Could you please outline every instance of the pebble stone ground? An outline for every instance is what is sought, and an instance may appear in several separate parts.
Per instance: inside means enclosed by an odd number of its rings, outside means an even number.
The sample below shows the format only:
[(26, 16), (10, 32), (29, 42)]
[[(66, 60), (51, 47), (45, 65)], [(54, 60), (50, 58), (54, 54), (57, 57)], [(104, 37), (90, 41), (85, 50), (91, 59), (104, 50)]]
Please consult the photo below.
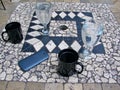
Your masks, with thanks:
[[(100, 83), (102, 84), (92, 83), (81, 83), (83, 84), (79, 83), (75, 84), (65, 83), (44, 83), (28, 82), (20, 82), (14, 81), (16, 82), (11, 81), (7, 82), (9, 81), (0, 81), (0, 90), (120, 90), (120, 85), (116, 84)], [(71, 0), (46, 0), (49, 1), (54, 1), (75, 2), (85, 2), (85, 3), (89, 2), (104, 3), (108, 3), (106, 2), (108, 1), (109, 4), (111, 4), (111, 7), (110, 8), (118, 22), (119, 24), (120, 22), (120, 7), (119, 9), (120, 2), (119, 0), (97, 0), (98, 1), (94, 0), (73, 0), (75, 1)], [(19, 3), (15, 3), (8, 1), (10, 0), (3, 0), (7, 9), (6, 11), (2, 10), (2, 6), (0, 5), (0, 32), (1, 34), (1, 29), (3, 28), (6, 23), (8, 18), (9, 18), (9, 16), (17, 5)], [(21, 0), (20, 2), (29, 1), (27, 0)], [(39, 1), (43, 1), (45, 0), (41, 0)], [(15, 1), (17, 0), (12, 0)]]

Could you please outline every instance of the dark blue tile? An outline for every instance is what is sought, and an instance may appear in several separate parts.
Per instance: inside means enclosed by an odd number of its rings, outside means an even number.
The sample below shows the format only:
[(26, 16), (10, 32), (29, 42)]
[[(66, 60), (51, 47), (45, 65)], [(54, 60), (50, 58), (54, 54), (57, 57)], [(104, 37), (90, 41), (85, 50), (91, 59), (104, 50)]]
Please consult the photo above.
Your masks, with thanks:
[(67, 14), (65, 15), (67, 15), (71, 12), (67, 11), (65, 11), (63, 12)]
[(30, 43), (25, 42), (21, 51), (24, 52), (35, 52), (36, 51), (33, 46), (34, 45), (28, 44)]
[(73, 37), (66, 37), (68, 38), (64, 38), (64, 41), (69, 45), (70, 45), (74, 42), (75, 38)]
[(29, 26), (30, 27), (37, 25), (36, 24), (31, 22)]
[(93, 53), (97, 54), (95, 53), (100, 54), (105, 54), (105, 52), (103, 44), (98, 44), (100, 45), (95, 46), (93, 50)]
[(51, 39), (47, 36), (38, 36), (37, 38), (42, 41), (45, 46), (50, 40)]
[(34, 38), (32, 36), (28, 35), (26, 35), (26, 39), (24, 40), (28, 40)]
[(37, 18), (36, 17), (32, 17), (32, 20), (37, 20)]
[(63, 39), (63, 37), (51, 37), (50, 40), (54, 40), (53, 41), (56, 45), (56, 46), (60, 44)]
[(44, 46), (39, 50), (44, 51), (45, 51), (49, 53), (48, 49)]
[(81, 24), (77, 22), (76, 25), (77, 23), (77, 34), (79, 39), (81, 39), (81, 34), (82, 24)]
[(92, 13), (90, 12), (81, 12), (86, 16), (93, 17)]
[(27, 32), (28, 35), (29, 32), (36, 31), (34, 29), (30, 28), (29, 28)]
[(79, 12), (72, 12), (77, 16)]
[(34, 17), (36, 14), (36, 12), (34, 12), (33, 15)]
[(56, 46), (52, 52), (55, 53), (57, 53), (61, 50), (57, 47)]

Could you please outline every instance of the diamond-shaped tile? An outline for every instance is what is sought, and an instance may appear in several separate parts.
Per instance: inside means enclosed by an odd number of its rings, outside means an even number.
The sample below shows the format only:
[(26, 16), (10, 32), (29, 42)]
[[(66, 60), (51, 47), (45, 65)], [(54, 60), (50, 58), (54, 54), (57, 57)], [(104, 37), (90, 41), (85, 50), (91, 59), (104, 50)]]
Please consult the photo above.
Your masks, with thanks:
[(80, 12), (80, 13), (77, 14), (78, 18), (79, 16), (80, 18), (86, 16), (84, 14)]
[(48, 52), (52, 52), (55, 48), (56, 47), (55, 43), (51, 40), (46, 44), (46, 48), (50, 51)]
[(31, 38), (33, 39), (26, 40), (26, 42), (32, 45), (33, 45), (38, 42), (40, 41), (40, 40), (36, 38)]
[(62, 12), (58, 15), (62, 18), (64, 18), (66, 15), (66, 13)]
[(74, 50), (78, 52), (80, 50), (81, 46), (76, 40), (72, 43), (71, 47), (74, 49)]
[(44, 27), (39, 25), (35, 25), (33, 26), (29, 27), (33, 29), (35, 30), (38, 30), (43, 28)]
[(58, 46), (60, 49), (61, 50), (65, 49), (69, 47), (67, 43), (63, 40)]
[(74, 18), (76, 15), (72, 12), (71, 11), (68, 15), (69, 17)]
[(40, 32), (36, 31), (32, 31), (34, 32), (30, 32), (27, 34), (34, 37), (39, 36), (40, 36)]
[(53, 19), (54, 18), (58, 15), (56, 12), (53, 12), (52, 15)]
[(83, 18), (83, 19), (87, 20), (91, 20), (92, 18), (93, 17), (85, 16), (81, 18)]
[(35, 15), (32, 17), (37, 18), (37, 16)]
[(36, 20), (32, 21), (32, 23), (39, 24), (40, 24), (39, 20)]
[(36, 51), (38, 51), (45, 45), (40, 41), (38, 42), (37, 43), (33, 45)]

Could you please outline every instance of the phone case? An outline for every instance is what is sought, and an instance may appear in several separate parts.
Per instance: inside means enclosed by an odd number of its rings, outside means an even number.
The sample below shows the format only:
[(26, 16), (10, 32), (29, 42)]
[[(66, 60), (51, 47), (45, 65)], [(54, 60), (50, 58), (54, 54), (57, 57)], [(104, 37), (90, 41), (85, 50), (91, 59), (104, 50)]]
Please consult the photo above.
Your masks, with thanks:
[(35, 66), (48, 59), (49, 57), (48, 53), (45, 51), (40, 51), (36, 52), (36, 53), (32, 55), (27, 57), (27, 58), (24, 59), (19, 61), (18, 64), (20, 68), (24, 71), (27, 71)]

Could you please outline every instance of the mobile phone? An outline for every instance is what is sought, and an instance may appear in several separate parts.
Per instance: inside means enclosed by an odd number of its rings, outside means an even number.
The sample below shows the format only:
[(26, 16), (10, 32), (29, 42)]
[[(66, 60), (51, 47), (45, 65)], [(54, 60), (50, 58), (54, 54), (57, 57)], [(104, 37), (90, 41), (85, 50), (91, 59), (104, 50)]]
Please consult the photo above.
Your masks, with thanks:
[(26, 57), (26, 58), (19, 61), (18, 64), (21, 69), (21, 70), (26, 71), (27, 71), (39, 64), (44, 61), (48, 59), (49, 57), (48, 53), (46, 52), (48, 51), (39, 51), (30, 56)]

